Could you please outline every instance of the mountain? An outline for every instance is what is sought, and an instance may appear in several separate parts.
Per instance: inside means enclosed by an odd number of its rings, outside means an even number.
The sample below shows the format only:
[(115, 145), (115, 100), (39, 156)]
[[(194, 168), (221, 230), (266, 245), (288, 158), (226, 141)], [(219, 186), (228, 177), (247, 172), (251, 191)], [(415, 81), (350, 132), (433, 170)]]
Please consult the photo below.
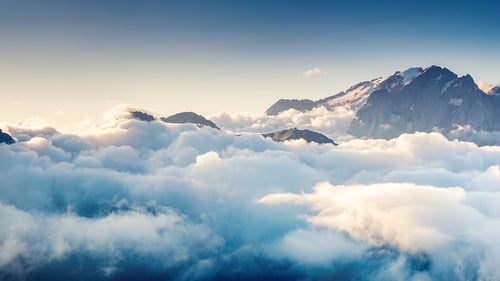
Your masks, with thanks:
[(163, 122), (170, 123), (190, 123), (195, 124), (199, 126), (206, 126), (214, 128), (219, 130), (215, 123), (205, 118), (204, 117), (193, 112), (182, 112), (170, 116), (165, 118), (166, 117), (162, 117), (160, 118)]
[(268, 115), (277, 115), (280, 113), (293, 108), (294, 109), (304, 112), (308, 111), (316, 107), (323, 106), (328, 109), (332, 109), (338, 106), (347, 106), (356, 111), (364, 105), (371, 94), (375, 91), (382, 89), (387, 89), (389, 90), (397, 86), (401, 87), (401, 86), (410, 82), (424, 70), (421, 68), (410, 68), (402, 72), (399, 71), (389, 77), (379, 77), (368, 81), (364, 81), (357, 84), (344, 91), (329, 97), (315, 101), (304, 99), (300, 100), (296, 99), (280, 99), (268, 109), (264, 112)]
[(296, 99), (280, 99), (264, 112), (268, 115), (277, 115), (280, 113), (290, 109), (295, 109), (303, 112), (308, 111), (312, 109), (316, 106), (316, 102), (313, 101), (308, 99), (304, 99), (300, 100)]
[(9, 134), (5, 133), (4, 134), (0, 128), (0, 143), (12, 144), (16, 142), (15, 141)]
[(470, 75), (459, 77), (448, 69), (432, 65), (424, 70), (408, 83), (401, 82), (399, 78), (392, 76), (383, 83), (394, 80), (394, 87), (382, 87), (371, 93), (366, 102), (357, 112), (349, 128), (349, 133), (355, 136), (361, 137), (392, 138), (404, 133), (440, 131), (446, 135), (460, 125), (467, 125), (476, 130), (491, 131), (500, 131), (500, 123), (495, 121), (500, 117), (500, 98), (487, 94), (480, 90)]
[(138, 111), (131, 111), (130, 113), (132, 117), (133, 118), (141, 121), (150, 122), (155, 120), (155, 117), (152, 115), (144, 112)]
[[(160, 120), (167, 123), (179, 123), (177, 124), (190, 123), (195, 124), (199, 126), (206, 126), (214, 128), (219, 129), (212, 121), (208, 120), (202, 116), (197, 114), (193, 112), (181, 112), (168, 117), (161, 117)], [(141, 111), (133, 110), (135, 111), (130, 111), (130, 116), (135, 119), (142, 121), (149, 122), (153, 121), (157, 119), (156, 117), (148, 113)]]
[(396, 137), (403, 133), (439, 131), (446, 135), (461, 125), (475, 130), (490, 131), (500, 131), (500, 113), (500, 86), (491, 85), (483, 82), (476, 83), (470, 75), (460, 77), (448, 69), (437, 66), (431, 66), (424, 69), (419, 67), (396, 72), (392, 75), (361, 82), (340, 93), (317, 101), (305, 100), (280, 100), (268, 109), (265, 113), (272, 115), (294, 108), (305, 112), (321, 105), (330, 110), (340, 106), (348, 107), (356, 113), (350, 125), (348, 132), (353, 135), (359, 137), (390, 138)]
[(289, 129), (265, 134), (261, 135), (266, 138), (270, 138), (275, 141), (279, 142), (283, 142), (289, 140), (305, 139), (308, 142), (315, 142), (321, 144), (328, 144), (338, 145), (334, 141), (324, 135), (323, 134), (308, 130), (300, 130), (296, 128), (292, 128), (294, 129)]

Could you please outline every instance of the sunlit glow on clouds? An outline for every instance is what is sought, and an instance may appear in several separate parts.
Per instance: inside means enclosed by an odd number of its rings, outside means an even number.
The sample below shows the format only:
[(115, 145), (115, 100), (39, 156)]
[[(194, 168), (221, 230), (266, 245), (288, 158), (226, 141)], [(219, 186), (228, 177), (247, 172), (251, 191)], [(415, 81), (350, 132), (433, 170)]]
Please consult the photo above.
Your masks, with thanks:
[[(438, 133), (405, 134), (391, 140), (355, 139), (345, 134), (346, 120), (352, 116), (348, 109), (339, 109), (329, 114), (319, 108), (307, 113), (290, 110), (275, 117), (224, 113), (212, 119), (224, 130), (133, 120), (129, 118), (128, 107), (122, 106), (110, 111), (102, 124), (91, 131), (66, 134), (49, 127), (37, 128), (7, 124), (2, 127), (19, 141), (13, 145), (0, 145), (0, 222), (0, 279), (41, 279), (51, 270), (53, 280), (67, 280), (78, 276), (85, 280), (134, 278), (186, 280), (213, 280), (246, 278), (296, 280), (330, 278), (369, 280), (499, 280), (500, 247), (496, 246), (500, 215), (500, 146), (479, 146), (471, 142), (451, 141)], [(254, 133), (288, 126), (292, 122), (324, 132), (340, 141), (338, 146), (309, 144), (301, 140), (277, 144)]]

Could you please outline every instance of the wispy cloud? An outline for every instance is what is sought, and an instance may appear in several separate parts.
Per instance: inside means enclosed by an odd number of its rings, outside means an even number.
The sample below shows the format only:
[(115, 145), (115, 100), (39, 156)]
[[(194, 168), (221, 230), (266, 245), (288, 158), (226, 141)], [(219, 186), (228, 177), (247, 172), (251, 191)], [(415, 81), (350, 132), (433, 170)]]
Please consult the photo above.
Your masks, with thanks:
[(314, 76), (317, 75), (326, 74), (326, 72), (322, 71), (320, 68), (316, 67), (311, 69), (310, 69), (303, 72), (301, 73), (306, 77)]

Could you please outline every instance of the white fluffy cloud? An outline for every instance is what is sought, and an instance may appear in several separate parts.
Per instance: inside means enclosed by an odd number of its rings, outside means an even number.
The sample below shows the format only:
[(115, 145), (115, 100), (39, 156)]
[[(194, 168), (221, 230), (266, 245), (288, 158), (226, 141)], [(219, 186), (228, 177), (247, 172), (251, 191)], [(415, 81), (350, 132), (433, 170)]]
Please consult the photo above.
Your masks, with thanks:
[[(405, 252), (428, 254), (435, 267), (428, 274), (438, 276), (434, 270), (455, 269), (458, 276), (468, 276), (470, 267), (459, 268), (464, 263), (475, 264), (473, 275), (480, 280), (497, 279), (499, 271), (494, 261), (498, 261), (500, 248), (496, 244), (496, 233), (500, 233), (500, 223), (497, 218), (479, 211), (483, 204), (476, 193), (469, 193), (461, 188), (442, 188), (401, 183), (397, 184), (345, 185), (334, 186), (327, 183), (319, 183), (311, 193), (299, 194), (288, 193), (267, 195), (258, 202), (266, 204), (276, 204), (291, 203), (308, 205), (316, 213), (304, 217), (310, 224), (346, 233), (351, 237), (377, 246), (392, 245)], [(443, 251), (452, 257), (443, 260)], [(470, 196), (474, 198), (473, 202), (466, 198)]]
[[(500, 202), (500, 147), (448, 140), (439, 133), (406, 134), (392, 140), (360, 140), (344, 135), (353, 112), (341, 108), (330, 114), (319, 108), (307, 113), (290, 110), (276, 117), (221, 114), (213, 120), (226, 131), (187, 125), (178, 125), (132, 120), (122, 111), (115, 112), (105, 124), (89, 132), (65, 134), (51, 128), (35, 129), (10, 126), (7, 131), (20, 141), (13, 145), (0, 145), (0, 248), (0, 279), (42, 278), (48, 269), (62, 269), (77, 263), (86, 263), (89, 268), (82, 279), (122, 279), (123, 274), (180, 280), (207, 279), (287, 279), (342, 278), (363, 280), (391, 278), (422, 280), (499, 279), (500, 273), (495, 267), (500, 261), (494, 235), (499, 234)], [(324, 145), (299, 141), (276, 143), (254, 134), (289, 127), (292, 123), (318, 130), (342, 140), (338, 146)], [(52, 279), (69, 279), (71, 275), (52, 276)]]
[(321, 68), (316, 67), (315, 68), (309, 69), (305, 71), (302, 73), (305, 77), (309, 77), (322, 74), (326, 73), (324, 72), (320, 69)]
[(216, 116), (209, 118), (226, 130), (233, 133), (243, 134), (248, 133), (268, 133), (273, 131), (287, 129), (296, 127), (302, 129), (308, 129), (320, 132), (336, 140), (345, 140), (350, 138), (347, 134), (347, 130), (355, 113), (349, 108), (340, 106), (330, 111), (323, 107), (318, 107), (306, 112), (302, 112), (292, 109), (286, 111), (281, 113), (277, 116), (270, 116), (263, 114), (234, 114), (222, 113)]

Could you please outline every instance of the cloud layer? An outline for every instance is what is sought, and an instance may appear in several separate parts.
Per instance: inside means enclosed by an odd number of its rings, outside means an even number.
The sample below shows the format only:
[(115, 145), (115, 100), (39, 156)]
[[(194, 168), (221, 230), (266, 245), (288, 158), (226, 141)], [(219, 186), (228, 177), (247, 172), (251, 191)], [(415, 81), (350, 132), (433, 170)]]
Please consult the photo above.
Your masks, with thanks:
[[(495, 239), (500, 230), (500, 147), (448, 140), (439, 133), (406, 134), (391, 140), (359, 140), (345, 135), (347, 121), (352, 115), (346, 108), (327, 115), (319, 107), (308, 114), (290, 110), (276, 117), (221, 114), (213, 120), (226, 131), (198, 127), (132, 120), (127, 113), (119, 110), (108, 116), (107, 121), (93, 131), (76, 134), (63, 134), (52, 128), (34, 129), (10, 126), (5, 129), (20, 142), (13, 145), (0, 145), (0, 272), (1, 280), (44, 279), (128, 280), (138, 277), (154, 280), (232, 280), (236, 279), (283, 280), (333, 279), (386, 280), (494, 280), (500, 278), (500, 271), (495, 268), (500, 261)], [(271, 131), (291, 124), (301, 124), (344, 140), (336, 147), (298, 141), (275, 143), (250, 132)]]

